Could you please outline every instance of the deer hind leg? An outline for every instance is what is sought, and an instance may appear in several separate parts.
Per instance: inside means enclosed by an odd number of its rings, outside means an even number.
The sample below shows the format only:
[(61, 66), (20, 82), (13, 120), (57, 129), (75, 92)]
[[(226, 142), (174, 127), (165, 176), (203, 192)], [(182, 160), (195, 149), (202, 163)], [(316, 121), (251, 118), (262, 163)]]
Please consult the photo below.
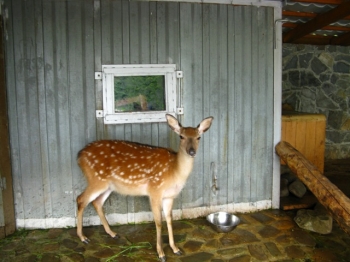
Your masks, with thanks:
[(116, 232), (112, 231), (105, 216), (103, 209), (103, 205), (105, 201), (109, 196), (112, 192), (113, 191), (109, 189), (96, 198), (92, 203), (96, 211), (100, 218), (102, 224), (107, 234), (108, 234), (113, 238), (119, 238), (119, 237)]
[(157, 234), (156, 242), (156, 246), (158, 255), (161, 262), (165, 262), (167, 260), (166, 259), (162, 246), (162, 223), (161, 204), (161, 200), (157, 198), (154, 198), (150, 197), (150, 201), (153, 214), (156, 227), (156, 236)]
[(107, 190), (108, 190), (108, 184), (107, 186), (100, 188), (93, 186), (95, 187), (90, 187), (88, 186), (84, 192), (77, 197), (77, 234), (81, 241), (87, 244), (90, 240), (84, 235), (82, 231), (83, 219), (83, 214), (84, 210), (89, 203), (97, 198)]
[(173, 201), (175, 201), (171, 198), (165, 198), (167, 199), (163, 199), (163, 209), (165, 216), (167, 224), (169, 241), (169, 244), (173, 251), (176, 255), (182, 255), (182, 253), (180, 249), (175, 245), (173, 233), (172, 222), (172, 213)]

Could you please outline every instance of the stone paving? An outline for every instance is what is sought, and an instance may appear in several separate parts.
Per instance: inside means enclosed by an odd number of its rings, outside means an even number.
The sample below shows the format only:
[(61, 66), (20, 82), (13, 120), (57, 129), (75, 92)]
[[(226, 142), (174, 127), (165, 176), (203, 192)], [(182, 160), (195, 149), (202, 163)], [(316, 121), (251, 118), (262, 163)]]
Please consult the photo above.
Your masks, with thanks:
[[(294, 221), (296, 211), (267, 210), (248, 214), (237, 214), (242, 222), (235, 230), (229, 233), (216, 233), (208, 224), (204, 218), (191, 220), (173, 221), (175, 240), (185, 255), (179, 256), (174, 255), (167, 243), (167, 235), (163, 239), (165, 252), (169, 262), (202, 262), (206, 261), (217, 262), (244, 262), (267, 261), (290, 262), (350, 262), (350, 237), (333, 221), (333, 231), (327, 235), (322, 235), (304, 230), (299, 228)], [(31, 262), (37, 261), (64, 262), (76, 261), (99, 262), (118, 261), (122, 262), (141, 261), (158, 261), (155, 245), (156, 232), (154, 223), (133, 225), (123, 225), (111, 227), (122, 237), (116, 241), (106, 234), (101, 226), (83, 228), (84, 232), (91, 241), (88, 245), (81, 243), (77, 236), (75, 228), (40, 230), (20, 230), (13, 235), (0, 241), (0, 262), (26, 261)], [(325, 173), (329, 179), (339, 187), (350, 198), (350, 159), (343, 160), (333, 160), (325, 163)], [(167, 233), (165, 224), (163, 224), (163, 234)]]
[[(175, 241), (183, 252), (182, 256), (174, 255), (167, 243), (167, 236), (164, 235), (164, 249), (169, 262), (195, 262), (210, 261), (214, 262), (227, 261), (231, 262), (260, 261), (286, 261), (323, 262), (328, 261), (333, 262), (350, 261), (350, 236), (343, 232), (334, 221), (332, 234), (322, 235), (300, 229), (293, 220), (295, 211), (266, 210), (248, 214), (237, 214), (242, 222), (237, 228), (229, 233), (216, 233), (208, 224), (204, 218), (191, 220), (174, 221)], [(0, 241), (0, 261), (48, 261), (52, 262), (59, 261), (84, 261), (88, 262), (107, 261), (158, 261), (155, 246), (155, 227), (154, 223), (133, 225), (122, 225), (113, 227), (119, 234), (121, 238), (117, 240), (112, 239), (106, 234), (101, 226), (84, 228), (84, 232), (91, 240), (89, 245), (82, 244), (76, 236), (76, 228), (24, 231), (18, 231), (13, 235)], [(164, 234), (167, 232), (164, 225)]]

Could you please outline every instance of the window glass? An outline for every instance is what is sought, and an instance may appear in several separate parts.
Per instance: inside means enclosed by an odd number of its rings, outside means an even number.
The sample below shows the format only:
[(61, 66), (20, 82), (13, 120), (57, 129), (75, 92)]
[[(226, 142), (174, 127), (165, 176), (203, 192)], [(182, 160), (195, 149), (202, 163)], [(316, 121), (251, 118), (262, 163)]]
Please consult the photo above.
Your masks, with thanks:
[(165, 102), (165, 79), (164, 75), (157, 75), (153, 76), (151, 75), (149, 76), (126, 76), (114, 77), (114, 86), (115, 112), (128, 112), (151, 111), (166, 111)]

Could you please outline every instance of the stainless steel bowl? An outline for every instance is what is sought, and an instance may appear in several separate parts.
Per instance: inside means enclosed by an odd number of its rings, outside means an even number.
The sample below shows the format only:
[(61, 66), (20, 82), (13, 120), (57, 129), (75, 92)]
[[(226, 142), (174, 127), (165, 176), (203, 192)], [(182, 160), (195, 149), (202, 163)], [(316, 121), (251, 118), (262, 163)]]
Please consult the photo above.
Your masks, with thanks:
[(220, 233), (226, 233), (231, 231), (240, 223), (240, 219), (236, 216), (232, 214), (225, 212), (217, 212), (211, 214), (207, 216), (207, 220), (214, 230)]

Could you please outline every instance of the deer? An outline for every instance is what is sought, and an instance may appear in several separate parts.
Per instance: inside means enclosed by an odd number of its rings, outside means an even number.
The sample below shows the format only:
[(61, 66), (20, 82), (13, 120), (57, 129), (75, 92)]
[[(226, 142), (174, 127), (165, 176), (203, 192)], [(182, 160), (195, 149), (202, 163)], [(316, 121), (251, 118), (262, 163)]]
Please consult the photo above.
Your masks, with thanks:
[(168, 230), (169, 244), (173, 252), (177, 255), (182, 255), (182, 251), (175, 245), (172, 224), (172, 209), (174, 200), (183, 188), (194, 166), (194, 159), (197, 153), (201, 136), (205, 132), (210, 128), (213, 117), (204, 118), (197, 127), (183, 127), (173, 115), (165, 114), (168, 126), (180, 137), (178, 152), (165, 148), (121, 140), (101, 140), (90, 143), (78, 153), (77, 162), (87, 180), (87, 187), (77, 198), (77, 235), (83, 243), (88, 244), (90, 240), (84, 235), (82, 229), (84, 208), (91, 202), (95, 209), (107, 234), (114, 238), (119, 238), (118, 234), (111, 230), (103, 210), (103, 204), (113, 191), (123, 195), (140, 196), (148, 196), (156, 228), (156, 248), (160, 261), (165, 262), (166, 257), (162, 247), (162, 208), (164, 213)]

